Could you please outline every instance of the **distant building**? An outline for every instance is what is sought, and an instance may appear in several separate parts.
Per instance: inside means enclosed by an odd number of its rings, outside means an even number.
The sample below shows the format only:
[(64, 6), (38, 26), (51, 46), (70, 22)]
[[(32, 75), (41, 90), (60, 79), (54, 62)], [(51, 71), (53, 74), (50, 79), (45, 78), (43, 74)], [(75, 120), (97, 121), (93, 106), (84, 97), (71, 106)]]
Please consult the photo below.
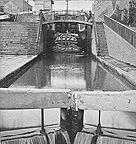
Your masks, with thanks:
[(103, 21), (103, 17), (105, 13), (107, 15), (110, 16), (115, 12), (117, 5), (122, 12), (124, 9), (130, 10), (129, 9), (129, 2), (131, 1), (136, 2), (136, 0), (95, 0), (93, 6), (94, 16), (95, 14), (95, 20), (98, 21)]
[(14, 14), (21, 12), (28, 11), (26, 12), (31, 11), (32, 11), (32, 6), (28, 4), (25, 0), (2, 0), (4, 3), (4, 8), (3, 6), (4, 12), (5, 12), (9, 13)]
[(54, 4), (54, 1), (52, 0), (33, 0), (35, 3), (34, 9), (38, 14), (39, 10), (43, 9), (41, 10), (44, 10), (51, 11), (52, 9), (52, 4)]
[(0, 0), (0, 12), (3, 12), (4, 5), (4, 1), (2, 0)]
[(104, 21), (104, 14), (109, 15), (109, 17), (112, 12), (113, 14), (113, 5), (111, 0), (95, 0), (92, 8), (93, 10), (95, 21)]
[(29, 2), (23, 1), (23, 11), (32, 11), (32, 6), (29, 4), (27, 3)]

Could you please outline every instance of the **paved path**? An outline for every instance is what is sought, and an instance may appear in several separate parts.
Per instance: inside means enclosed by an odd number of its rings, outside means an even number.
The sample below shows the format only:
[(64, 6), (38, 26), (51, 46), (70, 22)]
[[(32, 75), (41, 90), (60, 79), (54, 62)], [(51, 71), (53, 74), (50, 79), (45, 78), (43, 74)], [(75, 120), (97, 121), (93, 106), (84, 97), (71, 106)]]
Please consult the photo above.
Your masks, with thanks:
[(115, 74), (122, 77), (122, 81), (127, 80), (128, 82), (128, 83), (132, 84), (134, 89), (136, 89), (136, 66), (135, 66), (122, 62), (110, 57), (111, 56), (106, 56), (104, 57), (98, 57), (99, 62), (105, 67), (107, 68)]
[[(133, 66), (129, 64), (122, 62), (109, 56), (107, 46), (104, 30), (103, 24), (101, 23), (97, 23), (96, 25), (96, 29), (97, 37), (94, 38), (97, 39), (96, 42), (97, 43), (96, 48), (98, 45), (97, 57), (99, 61), (102, 65), (102, 66), (106, 68), (111, 72), (116, 75), (121, 77), (122, 79), (122, 81), (124, 81), (131, 85), (132, 85), (133, 90), (134, 89), (136, 89), (136, 66)], [(134, 30), (136, 30), (136, 28), (134, 27), (130, 27)]]
[(1, 80), (11, 73), (18, 69), (24, 65), (29, 62), (37, 56), (28, 56), (20, 55), (22, 56), (8, 55), (1, 55), (0, 58), (0, 80)]

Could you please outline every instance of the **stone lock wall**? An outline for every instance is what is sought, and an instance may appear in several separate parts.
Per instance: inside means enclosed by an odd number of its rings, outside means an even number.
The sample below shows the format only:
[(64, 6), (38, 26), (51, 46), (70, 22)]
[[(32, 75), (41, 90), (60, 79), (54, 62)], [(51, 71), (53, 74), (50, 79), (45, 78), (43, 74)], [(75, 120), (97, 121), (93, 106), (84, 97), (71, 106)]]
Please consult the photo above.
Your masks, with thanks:
[(104, 26), (106, 37), (107, 44), (108, 48), (108, 51), (110, 56), (115, 58), (126, 63), (128, 63), (136, 66), (136, 31), (135, 31), (124, 25), (110, 18), (105, 16), (105, 22)]
[(0, 22), (0, 54), (3, 55), (5, 54), (10, 55), (12, 54), (17, 55), (36, 55), (36, 41), (37, 37), (38, 27), (39, 24), (35, 22), (21, 22), (23, 23), (17, 22)]

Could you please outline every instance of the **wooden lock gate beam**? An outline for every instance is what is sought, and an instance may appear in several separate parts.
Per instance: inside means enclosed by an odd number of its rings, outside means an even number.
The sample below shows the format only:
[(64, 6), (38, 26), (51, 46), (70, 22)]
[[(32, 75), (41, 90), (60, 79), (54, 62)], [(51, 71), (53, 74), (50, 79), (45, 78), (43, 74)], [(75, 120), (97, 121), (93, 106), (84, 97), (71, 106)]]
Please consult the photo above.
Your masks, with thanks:
[(136, 90), (130, 90), (132, 91), (115, 92), (110, 92), (96, 91), (80, 92), (76, 92), (74, 93), (74, 97), (77, 109), (86, 110), (92, 110), (109, 111), (125, 111), (136, 112)]
[[(113, 111), (127, 111), (136, 112), (136, 90), (127, 91), (115, 92), (92, 91), (80, 92), (71, 92), (70, 90), (56, 89), (24, 89), (4, 88), (0, 88), (0, 109), (34, 109), (61, 108), (69, 108), (72, 103), (76, 103), (78, 108), (80, 109), (87, 110), (92, 110)], [(73, 98), (71, 98), (72, 96), (73, 94)]]
[(40, 89), (20, 89), (4, 88), (0, 88), (0, 110), (4, 110), (4, 109), (8, 110), (15, 109), (41, 109), (41, 132), (44, 133), (45, 133), (44, 124), (44, 109), (55, 108), (61, 108), (61, 115), (66, 112), (66, 108), (67, 110), (70, 106), (71, 102), (70, 103), (71, 97), (71, 92), (70, 90), (66, 90)]
[(0, 109), (39, 109), (56, 108), (66, 108), (70, 107), (71, 91), (69, 90), (45, 89), (20, 89), (4, 88), (0, 88)]
[(41, 109), (41, 131), (45, 133), (44, 124), (44, 109), (55, 108), (61, 108), (63, 114), (63, 110), (66, 109), (71, 108), (69, 107), (73, 105), (78, 110), (90, 110), (109, 111), (125, 111), (136, 112), (136, 92), (135, 90), (131, 91), (115, 92), (92, 91), (80, 92), (71, 92), (70, 90), (66, 90), (40, 89), (18, 89), (4, 88), (0, 88), (0, 110), (5, 109)]

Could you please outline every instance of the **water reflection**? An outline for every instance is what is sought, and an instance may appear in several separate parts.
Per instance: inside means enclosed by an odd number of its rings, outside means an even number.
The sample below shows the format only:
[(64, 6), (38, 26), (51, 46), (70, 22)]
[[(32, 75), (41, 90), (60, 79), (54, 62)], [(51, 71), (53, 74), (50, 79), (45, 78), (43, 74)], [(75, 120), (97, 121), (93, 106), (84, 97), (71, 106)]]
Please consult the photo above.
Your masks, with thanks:
[(81, 91), (85, 90), (89, 91), (94, 90), (115, 91), (122, 91), (128, 89), (128, 88), (119, 81), (115, 79), (112, 75), (108, 73), (100, 66), (99, 66), (97, 62), (90, 57), (78, 55), (68, 54), (55, 54), (48, 57), (44, 57), (39, 61), (32, 67), (22, 76), (15, 82), (9, 87), (21, 87), (38, 88), (42, 88), (46, 89), (50, 88), (57, 89), (70, 89), (74, 91)]
[[(58, 89), (70, 89), (74, 91), (85, 91), (83, 90), (91, 91), (95, 90), (112, 91), (120, 91), (129, 90), (129, 88), (123, 84), (113, 76), (105, 71), (96, 61), (89, 56), (85, 56), (68, 54), (55, 54), (48, 56), (43, 56), (41, 60), (39, 61), (33, 66), (23, 75), (15, 82), (9, 87), (14, 88), (34, 88), (51, 89), (49, 88)], [(19, 111), (21, 110), (11, 111), (6, 111), (4, 110), (0, 112), (0, 117), (3, 117), (0, 120), (0, 127), (7, 128), (27, 127), (34, 126), (40, 126), (40, 111), (38, 110), (25, 110)], [(102, 112), (102, 117), (101, 121), (103, 126), (113, 127), (120, 128), (125, 128), (136, 129), (136, 113), (116, 112)], [(59, 123), (59, 116), (60, 112), (59, 109), (54, 109), (50, 110), (45, 110), (45, 123), (48, 124)], [(97, 125), (98, 121), (98, 111), (85, 111), (85, 115), (84, 120), (85, 123), (93, 124)], [(9, 119), (9, 114), (11, 116)]]

